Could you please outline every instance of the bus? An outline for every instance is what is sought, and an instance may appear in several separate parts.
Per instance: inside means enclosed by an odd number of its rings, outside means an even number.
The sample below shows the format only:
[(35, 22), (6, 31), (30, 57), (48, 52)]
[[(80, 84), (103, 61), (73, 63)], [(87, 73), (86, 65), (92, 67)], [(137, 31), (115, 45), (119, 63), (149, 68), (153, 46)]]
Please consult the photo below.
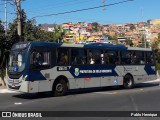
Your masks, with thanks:
[(50, 91), (56, 96), (61, 96), (65, 95), (68, 90), (75, 89), (79, 89), (99, 87), (114, 86), (122, 86), (128, 89), (133, 88), (135, 84), (153, 80), (157, 79), (156, 72), (155, 57), (154, 50), (149, 48), (127, 47), (128, 46), (118, 44), (116, 45), (104, 43), (94, 43), (82, 45), (83, 44), (69, 44), (49, 42), (33, 42), (20, 42), (13, 45), (10, 52), (9, 60), (7, 68), (7, 85), (8, 89), (20, 91), (26, 93), (38, 93)]

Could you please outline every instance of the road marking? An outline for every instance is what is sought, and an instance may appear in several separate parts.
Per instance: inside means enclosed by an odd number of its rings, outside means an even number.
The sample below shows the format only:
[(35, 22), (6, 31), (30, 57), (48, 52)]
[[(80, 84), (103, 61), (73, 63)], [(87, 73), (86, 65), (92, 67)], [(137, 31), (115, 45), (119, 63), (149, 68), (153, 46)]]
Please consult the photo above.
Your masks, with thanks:
[(17, 93), (17, 91), (13, 91), (6, 89), (0, 89), (0, 93)]
[(104, 94), (117, 94), (117, 92), (95, 92), (93, 93)]
[(21, 105), (23, 103), (20, 102), (18, 102), (13, 104), (17, 105)]

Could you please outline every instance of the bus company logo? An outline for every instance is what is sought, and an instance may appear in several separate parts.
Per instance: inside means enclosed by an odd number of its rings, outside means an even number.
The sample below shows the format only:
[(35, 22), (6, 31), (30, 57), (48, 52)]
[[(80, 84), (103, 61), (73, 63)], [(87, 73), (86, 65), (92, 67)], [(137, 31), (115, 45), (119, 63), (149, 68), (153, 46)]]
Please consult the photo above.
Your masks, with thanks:
[(74, 71), (75, 76), (78, 76), (79, 74), (79, 68), (75, 68), (75, 73)]

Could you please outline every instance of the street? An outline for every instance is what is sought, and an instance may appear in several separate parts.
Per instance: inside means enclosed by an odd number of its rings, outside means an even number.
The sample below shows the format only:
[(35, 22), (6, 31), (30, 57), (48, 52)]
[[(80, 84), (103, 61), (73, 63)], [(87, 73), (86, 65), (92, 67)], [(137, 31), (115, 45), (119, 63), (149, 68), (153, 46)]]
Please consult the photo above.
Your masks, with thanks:
[[(26, 94), (13, 92), (7, 93), (1, 93), (0, 96), (0, 111), (160, 111), (160, 103), (159, 105), (160, 97), (160, 89), (159, 82), (154, 82), (156, 83), (146, 83), (136, 85), (134, 89), (123, 89), (119, 87), (114, 87), (102, 89), (93, 89), (77, 91), (72, 91), (65, 96), (61, 97), (51, 97), (49, 93), (47, 93), (43, 96), (39, 96), (36, 94)], [(150, 119), (150, 117), (144, 118), (146, 119), (142, 118), (141, 119), (137, 117), (135, 118), (133, 117), (129, 119), (138, 119), (143, 120)], [(58, 118), (61, 119), (65, 119), (62, 114), (62, 118)], [(118, 118), (123, 120), (128, 118)], [(113, 118), (109, 118), (110, 120), (115, 118), (111, 117)], [(75, 118), (71, 117), (70, 120)], [(101, 120), (104, 117), (100, 117)], [(76, 117), (80, 117), (82, 116), (78, 116)], [(93, 119), (97, 119), (95, 118), (93, 117)], [(158, 116), (157, 118), (154, 119), (158, 119)], [(85, 118), (80, 118), (83, 119)]]

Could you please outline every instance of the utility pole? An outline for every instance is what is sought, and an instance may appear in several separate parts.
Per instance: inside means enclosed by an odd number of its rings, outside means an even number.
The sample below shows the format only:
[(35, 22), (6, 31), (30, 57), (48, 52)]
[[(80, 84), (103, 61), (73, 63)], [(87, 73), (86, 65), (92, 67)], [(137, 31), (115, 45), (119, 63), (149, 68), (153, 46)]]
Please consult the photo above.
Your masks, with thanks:
[(4, 1), (5, 3), (4, 2), (5, 7), (5, 36), (7, 36), (7, 1), (6, 0)]
[(21, 0), (15, 0), (15, 2), (17, 10), (17, 26), (18, 24), (17, 28), (18, 34), (20, 41), (22, 41), (22, 24), (21, 20), (22, 16), (21, 11)]

